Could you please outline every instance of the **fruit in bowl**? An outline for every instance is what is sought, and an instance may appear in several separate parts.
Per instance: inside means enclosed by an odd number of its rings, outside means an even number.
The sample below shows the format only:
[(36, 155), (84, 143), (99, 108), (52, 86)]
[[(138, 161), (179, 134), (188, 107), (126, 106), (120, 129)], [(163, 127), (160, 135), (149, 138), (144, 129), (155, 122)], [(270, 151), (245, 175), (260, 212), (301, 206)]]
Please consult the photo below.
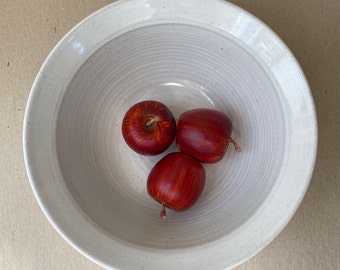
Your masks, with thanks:
[(185, 112), (179, 117), (178, 126), (176, 137), (176, 144), (180, 150), (190, 155), (199, 161), (205, 163), (214, 163), (220, 161), (226, 153), (229, 143), (234, 144), (236, 152), (240, 152), (242, 151), (239, 145), (231, 137), (233, 126), (231, 120), (227, 115), (220, 111), (204, 108), (197, 108)]
[(163, 157), (152, 169), (147, 180), (147, 191), (152, 198), (161, 204), (161, 210), (160, 215), (162, 219), (166, 218), (165, 207), (179, 211), (183, 211), (193, 206), (200, 196), (204, 188), (206, 175), (204, 167), (199, 163), (215, 163), (222, 159), (227, 150), (229, 143), (233, 143), (237, 152), (241, 152), (241, 148), (238, 145), (231, 137), (233, 127), (231, 121), (227, 115), (222, 112), (216, 110), (205, 108), (192, 109), (183, 113), (180, 117), (176, 134), (176, 123), (172, 113), (165, 104), (152, 100), (146, 100), (138, 103), (131, 107), (126, 113), (123, 120), (122, 129), (123, 136), (126, 142), (132, 149), (138, 153), (146, 155), (154, 155), (163, 152), (172, 142), (176, 136), (176, 142), (178, 147), (181, 152), (173, 152)]
[(142, 101), (132, 106), (126, 113), (123, 120), (122, 129), (123, 136), (127, 144), (136, 152), (143, 155), (156, 155), (165, 151), (171, 144), (174, 140), (176, 131), (176, 122), (172, 113), (167, 106), (160, 102), (152, 100), (145, 100), (147, 101)]
[(166, 219), (165, 207), (179, 211), (183, 211), (193, 206), (200, 196), (204, 188), (206, 175), (204, 167), (198, 162), (186, 154), (181, 152), (173, 152), (162, 158), (152, 169), (148, 177), (147, 184), (147, 189), (150, 196), (162, 205), (160, 215), (162, 219)]

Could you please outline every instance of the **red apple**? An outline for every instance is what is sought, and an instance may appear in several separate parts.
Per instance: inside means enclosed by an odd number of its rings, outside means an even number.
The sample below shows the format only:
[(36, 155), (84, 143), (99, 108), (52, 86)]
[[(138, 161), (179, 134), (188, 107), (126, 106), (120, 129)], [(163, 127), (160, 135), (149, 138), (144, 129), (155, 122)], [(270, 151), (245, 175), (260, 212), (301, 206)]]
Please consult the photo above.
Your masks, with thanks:
[(176, 122), (172, 113), (165, 104), (152, 100), (147, 100), (138, 103), (131, 107), (125, 114), (122, 125), (122, 134), (127, 144), (136, 152), (143, 155), (156, 155), (161, 153), (169, 147), (175, 138), (176, 130)]
[(191, 157), (184, 153), (178, 152), (173, 152), (162, 158), (153, 168), (148, 176), (147, 187), (148, 192), (151, 197), (161, 204), (161, 218), (166, 219), (165, 207), (179, 211), (183, 211), (191, 207), (199, 198), (203, 190), (205, 183), (205, 171), (202, 165)]
[(233, 129), (232, 122), (226, 114), (216, 110), (204, 108), (199, 108), (184, 112), (180, 117), (178, 122), (176, 138), (176, 144), (181, 151), (190, 155), (199, 161), (205, 163), (214, 163), (222, 159), (226, 152), (230, 142), (233, 143), (237, 152), (241, 152), (241, 149), (235, 141), (230, 137)]

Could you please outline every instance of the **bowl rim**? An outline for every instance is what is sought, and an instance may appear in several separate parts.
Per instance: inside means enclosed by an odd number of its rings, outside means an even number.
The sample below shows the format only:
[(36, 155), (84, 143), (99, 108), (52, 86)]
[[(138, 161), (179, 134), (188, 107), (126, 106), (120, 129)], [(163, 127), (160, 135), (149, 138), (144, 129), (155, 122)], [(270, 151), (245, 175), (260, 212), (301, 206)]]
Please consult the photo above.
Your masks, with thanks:
[[(36, 132), (42, 125), (35, 121), (39, 108), (44, 107), (43, 86), (49, 79), (48, 74), (54, 63), (66, 47), (79, 35), (84, 35), (84, 25), (88, 31), (94, 31), (99, 24), (105, 24), (105, 19), (122, 10), (128, 11), (137, 8), (139, 15), (131, 22), (125, 21), (117, 26), (109, 29), (110, 34), (103, 35), (99, 34), (94, 39), (101, 37), (108, 40), (118, 36), (123, 32), (145, 25), (150, 25), (165, 22), (186, 22), (200, 25), (204, 24), (217, 30), (224, 34), (232, 35), (236, 42), (240, 42), (247, 49), (251, 44), (245, 44), (245, 37), (241, 37), (241, 33), (230, 33), (230, 24), (234, 19), (230, 17), (225, 21), (219, 20), (222, 13), (228, 12), (244, 20), (248, 20), (260, 29), (259, 35), (263, 35), (271, 40), (285, 53), (285, 57), (295, 69), (301, 88), (302, 98), (308, 102), (308, 115), (311, 120), (308, 127), (309, 135), (308, 144), (313, 147), (304, 158), (306, 168), (304, 172), (297, 175), (304, 176), (296, 191), (297, 195), (291, 199), (289, 206), (282, 212), (279, 220), (275, 220), (275, 224), (269, 223), (271, 228), (262, 239), (254, 237), (253, 241), (254, 247), (239, 258), (227, 263), (221, 263), (225, 269), (237, 266), (252, 257), (263, 249), (280, 233), (290, 220), (298, 208), (308, 188), (316, 161), (318, 136), (316, 110), (309, 86), (301, 67), (290, 50), (284, 43), (268, 26), (253, 15), (238, 6), (222, 0), (203, 0), (198, 3), (193, 0), (187, 0), (180, 2), (173, 0), (169, 1), (145, 0), (120, 0), (101, 8), (84, 19), (74, 27), (60, 40), (47, 57), (35, 79), (28, 100), (25, 113), (23, 128), (23, 144), (24, 160), (28, 177), (34, 194), (43, 212), (51, 224), (65, 240), (79, 252), (94, 262), (106, 268), (116, 268), (112, 262), (105, 259), (108, 254), (101, 249), (95, 250), (95, 245), (84, 246), (84, 242), (97, 241), (107, 241), (107, 236), (101, 232), (95, 234), (97, 227), (80, 212), (75, 218), (79, 218), (85, 229), (94, 234), (84, 241), (77, 238), (86, 236), (84, 234), (73, 236), (64, 222), (62, 225), (57, 219), (64, 214), (55, 210), (47, 200), (44, 188), (40, 186), (38, 178), (43, 174), (49, 171), (54, 177), (60, 177), (60, 173), (54, 170), (48, 161), (52, 156), (37, 157), (36, 147), (37, 141), (43, 140), (46, 147), (53, 138), (47, 138), (42, 135), (37, 137)], [(119, 255), (120, 256), (127, 251), (137, 252), (154, 259), (150, 265), (157, 266), (163, 259), (170, 263), (173, 259), (169, 255), (183, 259), (180, 254), (183, 250), (172, 251), (170, 255), (160, 251), (150, 250), (139, 250), (140, 247), (128, 246), (117, 239), (113, 239), (116, 249), (126, 247)], [(233, 237), (227, 237), (203, 247), (186, 250), (187, 254), (195, 255), (199, 254), (204, 250), (209, 254), (218, 249), (229, 249), (224, 242), (233, 241), (241, 247), (242, 242)], [(244, 232), (250, 228), (254, 218), (261, 214), (263, 219), (270, 212), (265, 202), (248, 221), (235, 231), (236, 235), (243, 237), (250, 234)], [(259, 48), (251, 48), (251, 53), (265, 64), (265, 60)], [(271, 200), (281, 190), (286, 190), (281, 186), (276, 186), (265, 201)], [(96, 47), (92, 43), (93, 48), (86, 53), (88, 57), (107, 41), (103, 40)], [(38, 160), (50, 166), (43, 171), (35, 166)], [(215, 21), (207, 23), (207, 18), (211, 19), (211, 11), (219, 13)], [(74, 204), (69, 194), (65, 194), (64, 203)], [(150, 14), (150, 6), (156, 11), (151, 17), (147, 18)], [(64, 79), (68, 80), (73, 74), (64, 74)], [(57, 99), (63, 93), (55, 93)], [(126, 28), (122, 29), (116, 29), (125, 24)], [(267, 222), (262, 222), (258, 227), (264, 226)], [(54, 126), (48, 126), (49, 130), (53, 131)], [(60, 191), (60, 186), (53, 187)], [(195, 10), (189, 10), (188, 6)], [(52, 149), (48, 150), (52, 152), (56, 150)], [(137, 263), (130, 266), (135, 267)]]

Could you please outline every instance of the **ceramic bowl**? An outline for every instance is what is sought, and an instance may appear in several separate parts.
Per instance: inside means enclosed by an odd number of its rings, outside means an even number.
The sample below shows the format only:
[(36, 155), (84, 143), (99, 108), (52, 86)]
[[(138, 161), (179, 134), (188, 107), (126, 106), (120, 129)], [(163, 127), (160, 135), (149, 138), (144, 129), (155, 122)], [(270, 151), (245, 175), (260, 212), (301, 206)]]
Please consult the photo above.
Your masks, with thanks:
[[(196, 1), (192, 0), (128, 0), (116, 2), (98, 11), (80, 23), (65, 36), (52, 51), (39, 71), (30, 94), (24, 124), (24, 155), (28, 174), (33, 191), (45, 215), (60, 235), (82, 254), (105, 268), (118, 269), (229, 269), (241, 263), (261, 250), (279, 233), (291, 218), (301, 201), (310, 181), (316, 156), (317, 130), (315, 109), (308, 84), (300, 67), (293, 55), (276, 34), (262, 22), (244, 10), (225, 1), (213, 0)], [(199, 107), (213, 108), (224, 112), (231, 117), (234, 127), (233, 136), (243, 149), (242, 154), (236, 154), (231, 147), (222, 161), (205, 166), (207, 176), (205, 189), (198, 202), (189, 210), (182, 212), (168, 211), (166, 222), (159, 218), (159, 204), (149, 197), (146, 190), (146, 179), (151, 168), (165, 154), (177, 150), (174, 143), (164, 154), (150, 157), (142, 156), (132, 151), (123, 140), (121, 132), (122, 117), (135, 102), (152, 99), (165, 103), (177, 118), (186, 110)]]

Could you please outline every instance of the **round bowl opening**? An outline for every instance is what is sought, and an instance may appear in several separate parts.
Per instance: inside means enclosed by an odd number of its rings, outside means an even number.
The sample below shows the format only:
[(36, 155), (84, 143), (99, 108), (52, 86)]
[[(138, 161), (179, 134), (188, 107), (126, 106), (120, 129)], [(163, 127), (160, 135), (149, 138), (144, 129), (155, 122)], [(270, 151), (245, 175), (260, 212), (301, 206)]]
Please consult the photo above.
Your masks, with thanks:
[[(288, 127), (281, 99), (276, 95), (280, 90), (267, 70), (256, 58), (230, 36), (202, 27), (182, 23), (172, 24), (163, 23), (136, 28), (111, 40), (95, 52), (79, 69), (67, 87), (59, 107), (56, 129), (56, 148), (60, 170), (67, 188), (84, 214), (109, 235), (120, 241), (145, 248), (174, 249), (201, 246), (230, 234), (248, 220), (260, 207), (272, 189), (282, 166), (289, 142), (287, 137)], [(152, 167), (164, 154), (152, 157), (141, 156), (131, 150), (125, 143), (121, 134), (121, 122), (126, 111), (137, 101), (153, 99), (164, 103), (171, 109), (177, 120), (181, 113), (189, 109), (200, 107), (216, 108), (229, 115), (234, 125), (233, 138), (243, 147), (243, 153), (237, 154), (231, 146), (222, 162), (205, 166), (207, 177), (205, 190), (197, 203), (190, 209), (184, 212), (169, 211), (166, 223), (159, 218), (160, 205), (149, 197), (146, 190), (147, 176)], [(166, 152), (178, 151), (174, 143)]]

